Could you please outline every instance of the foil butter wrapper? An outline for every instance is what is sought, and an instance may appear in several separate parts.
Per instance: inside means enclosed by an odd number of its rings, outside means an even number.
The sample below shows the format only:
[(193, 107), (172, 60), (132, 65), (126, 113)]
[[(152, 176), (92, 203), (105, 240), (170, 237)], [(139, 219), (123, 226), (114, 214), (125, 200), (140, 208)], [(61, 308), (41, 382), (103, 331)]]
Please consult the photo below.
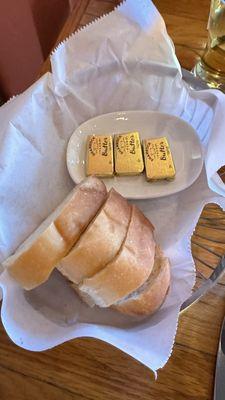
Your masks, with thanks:
[(169, 180), (174, 179), (176, 173), (174, 164), (169, 144), (166, 137), (159, 137), (161, 138), (148, 139), (144, 140), (143, 143), (144, 159), (145, 163), (146, 177), (148, 181), (155, 180), (162, 180), (166, 179)]
[(86, 167), (86, 176), (93, 175), (100, 177), (112, 177), (114, 173), (113, 143), (112, 136), (108, 135), (89, 135), (87, 139), (87, 144)]
[(137, 175), (143, 173), (144, 165), (141, 144), (139, 134), (138, 132), (127, 132), (129, 133), (116, 134), (114, 138), (114, 145), (115, 167), (115, 171), (117, 175)]

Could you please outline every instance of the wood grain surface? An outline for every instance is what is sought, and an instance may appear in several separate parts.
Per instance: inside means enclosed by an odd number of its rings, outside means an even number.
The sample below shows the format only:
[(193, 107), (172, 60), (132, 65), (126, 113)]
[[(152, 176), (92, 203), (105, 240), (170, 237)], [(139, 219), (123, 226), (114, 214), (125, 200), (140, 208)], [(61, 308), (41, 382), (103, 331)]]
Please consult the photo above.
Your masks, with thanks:
[[(109, 345), (93, 339), (78, 339), (41, 353), (33, 353), (22, 350), (11, 342), (0, 325), (0, 400), (23, 400), (27, 399), (64, 400), (79, 399), (92, 400), (96, 399), (107, 400), (128, 399), (153, 400), (211, 400), (213, 396), (213, 383), (219, 332), (225, 309), (225, 277), (207, 295), (181, 315), (173, 353), (165, 367), (159, 371), (158, 380), (154, 381), (152, 374), (146, 367)], [(168, 31), (175, 44), (176, 52), (181, 65), (191, 70), (202, 51), (207, 37), (206, 28), (210, 1), (206, 0), (173, 0), (155, 0), (155, 3), (165, 20)], [(225, 250), (225, 214), (217, 205), (211, 204), (204, 208), (192, 238), (192, 250), (198, 273), (196, 285), (200, 285), (211, 273)], [(92, 21), (99, 16), (112, 10), (119, 2), (112, 0), (77, 0), (76, 7), (64, 27), (58, 39), (58, 43), (78, 28)], [(41, 74), (49, 70), (50, 64), (48, 59), (43, 66)], [(224, 174), (224, 169), (220, 172)]]

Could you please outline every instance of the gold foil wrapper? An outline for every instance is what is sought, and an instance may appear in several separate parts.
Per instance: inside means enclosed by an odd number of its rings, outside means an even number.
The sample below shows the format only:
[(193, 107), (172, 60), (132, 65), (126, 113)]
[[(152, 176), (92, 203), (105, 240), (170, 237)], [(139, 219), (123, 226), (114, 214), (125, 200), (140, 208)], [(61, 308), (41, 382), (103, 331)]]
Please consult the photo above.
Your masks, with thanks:
[(140, 139), (138, 132), (129, 132), (127, 133), (116, 134), (114, 138), (114, 145), (115, 167), (115, 171), (117, 175), (137, 175), (143, 172), (144, 166), (142, 151)]
[(169, 180), (174, 179), (175, 175), (175, 168), (172, 156), (168, 142), (166, 137), (159, 137), (161, 138), (148, 139), (143, 141), (144, 160), (145, 162), (146, 176), (147, 180), (161, 180), (165, 179)]
[(87, 139), (87, 143), (86, 166), (86, 176), (93, 175), (100, 177), (112, 177), (114, 173), (113, 145), (112, 136), (108, 135), (90, 135)]

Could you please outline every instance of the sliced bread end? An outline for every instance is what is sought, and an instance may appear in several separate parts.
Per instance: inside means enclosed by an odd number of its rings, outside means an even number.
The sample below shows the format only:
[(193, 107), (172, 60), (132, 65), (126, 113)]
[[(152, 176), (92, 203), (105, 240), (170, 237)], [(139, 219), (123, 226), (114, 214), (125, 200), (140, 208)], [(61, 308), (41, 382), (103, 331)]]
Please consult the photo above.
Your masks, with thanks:
[(157, 245), (156, 253), (153, 270), (148, 280), (135, 292), (113, 305), (112, 307), (122, 313), (133, 316), (146, 316), (152, 314), (159, 309), (164, 301), (166, 296), (169, 289), (171, 276), (170, 269), (170, 264), (168, 258), (165, 257), (159, 247)]

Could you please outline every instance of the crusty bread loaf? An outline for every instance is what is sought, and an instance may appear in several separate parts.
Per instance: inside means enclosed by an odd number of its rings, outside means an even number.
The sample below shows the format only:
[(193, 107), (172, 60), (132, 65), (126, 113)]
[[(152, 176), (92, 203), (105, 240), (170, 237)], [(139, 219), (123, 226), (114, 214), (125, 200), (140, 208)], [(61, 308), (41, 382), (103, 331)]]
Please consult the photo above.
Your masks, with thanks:
[(29, 290), (36, 287), (47, 280), (53, 269), (62, 257), (66, 255), (74, 244), (79, 238), (83, 231), (96, 214), (98, 210), (106, 199), (107, 192), (104, 183), (94, 177), (89, 177), (77, 186), (68, 196), (64, 201), (41, 225), (17, 250), (14, 255), (10, 256), (2, 265), (9, 270), (10, 275), (14, 277), (22, 287)]
[(78, 284), (86, 278), (91, 277), (99, 271), (116, 256), (126, 235), (131, 215), (131, 207), (127, 201), (118, 193), (112, 189), (111, 190), (106, 201), (95, 218), (90, 224), (79, 240), (67, 256), (62, 259), (58, 268), (69, 280), (76, 284)]
[(15, 254), (8, 258), (3, 265), (21, 286), (28, 290), (36, 287), (47, 280), (51, 272), (56, 266), (69, 280), (82, 299), (90, 306), (111, 307), (122, 313), (134, 316), (145, 316), (153, 313), (160, 307), (164, 300), (170, 284), (170, 268), (169, 261), (155, 243), (152, 224), (136, 206), (132, 206), (118, 193), (113, 189), (107, 194), (105, 184), (95, 177), (89, 177), (74, 189), (64, 201), (18, 249)]
[(153, 268), (155, 253), (155, 242), (153, 234), (153, 227), (150, 222), (136, 206), (132, 206), (132, 211), (131, 218), (126, 237), (119, 252), (112, 261), (107, 264), (102, 270), (90, 278), (84, 279), (83, 283), (79, 286), (80, 295), (84, 300), (90, 304), (95, 304), (101, 307), (109, 307), (114, 303), (128, 295), (139, 288), (148, 278)]
[(162, 252), (157, 245), (154, 266), (149, 278), (138, 290), (134, 292), (130, 295), (114, 304), (113, 308), (125, 314), (133, 316), (144, 316), (149, 315), (155, 312), (162, 304), (165, 298), (169, 288), (171, 275), (170, 272), (170, 264), (168, 258), (165, 258)]

